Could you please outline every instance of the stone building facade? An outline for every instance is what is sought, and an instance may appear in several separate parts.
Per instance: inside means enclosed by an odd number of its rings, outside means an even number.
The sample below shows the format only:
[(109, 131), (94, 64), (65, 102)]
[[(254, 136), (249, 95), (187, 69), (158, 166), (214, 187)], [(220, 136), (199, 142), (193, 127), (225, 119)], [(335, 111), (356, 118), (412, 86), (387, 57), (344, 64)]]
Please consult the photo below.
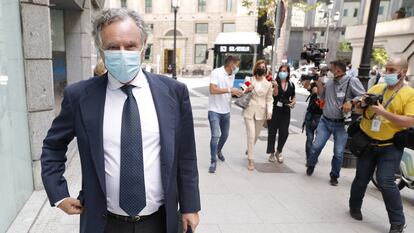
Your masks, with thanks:
[[(207, 74), (212, 70), (214, 57), (212, 49), (214, 46), (214, 42), (220, 32), (256, 32), (257, 16), (249, 15), (248, 10), (241, 5), (242, 0), (187, 0), (181, 2), (177, 15), (177, 70), (178, 74)], [(148, 39), (144, 65), (149, 65), (154, 73), (168, 73), (168, 65), (172, 63), (173, 38), (174, 22), (174, 14), (169, 0), (107, 0), (105, 6), (107, 8), (125, 7), (137, 11), (144, 19), (148, 26), (150, 34)], [(207, 59), (206, 52), (209, 54)]]
[[(5, 232), (17, 214), (34, 191), (43, 188), (40, 173), (40, 159), (42, 143), (53, 119), (59, 111), (63, 89), (67, 85), (91, 77), (94, 51), (91, 33), (91, 23), (94, 12), (103, 8), (105, 0), (1, 0), (0, 4), (0, 124), (1, 128), (0, 139), (0, 193), (4, 194), (0, 200), (0, 232)], [(76, 150), (73, 143), (66, 154), (70, 157)]]

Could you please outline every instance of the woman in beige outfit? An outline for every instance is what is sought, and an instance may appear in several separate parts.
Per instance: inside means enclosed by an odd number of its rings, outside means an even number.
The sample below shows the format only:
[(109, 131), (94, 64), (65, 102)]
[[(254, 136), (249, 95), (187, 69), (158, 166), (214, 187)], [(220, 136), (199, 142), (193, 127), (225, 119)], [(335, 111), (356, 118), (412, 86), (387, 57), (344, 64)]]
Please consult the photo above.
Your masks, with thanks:
[(261, 130), (266, 120), (270, 120), (272, 116), (273, 104), (273, 99), (272, 95), (273, 89), (271, 83), (264, 78), (267, 72), (266, 64), (264, 60), (258, 60), (253, 69), (253, 76), (250, 81), (252, 85), (246, 89), (245, 93), (252, 92), (252, 97), (247, 108), (243, 112), (243, 116), (245, 121), (247, 137), (247, 145), (248, 163), (247, 167), (250, 171), (254, 170), (254, 166), (253, 149), (256, 143)]

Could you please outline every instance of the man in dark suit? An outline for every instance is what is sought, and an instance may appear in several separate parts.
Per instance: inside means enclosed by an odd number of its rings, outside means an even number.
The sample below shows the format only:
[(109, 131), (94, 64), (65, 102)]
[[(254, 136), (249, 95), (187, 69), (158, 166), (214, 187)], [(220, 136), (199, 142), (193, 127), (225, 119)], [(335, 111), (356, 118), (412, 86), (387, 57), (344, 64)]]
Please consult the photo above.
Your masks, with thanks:
[[(194, 231), (199, 222), (200, 201), (198, 183), (198, 176), (192, 112), (188, 91), (185, 85), (165, 77), (145, 72), (140, 68), (142, 53), (147, 36), (144, 23), (137, 13), (123, 9), (111, 9), (101, 12), (96, 18), (94, 28), (95, 40), (103, 58), (108, 72), (102, 76), (79, 82), (65, 88), (61, 112), (54, 121), (44, 141), (42, 156), (42, 179), (51, 204), (58, 207), (68, 214), (80, 214), (80, 232), (85, 233), (178, 233), (178, 203), (182, 218), (183, 231), (190, 230)], [(76, 136), (81, 161), (82, 179), (82, 188), (77, 199), (70, 197), (64, 176), (67, 146)]]

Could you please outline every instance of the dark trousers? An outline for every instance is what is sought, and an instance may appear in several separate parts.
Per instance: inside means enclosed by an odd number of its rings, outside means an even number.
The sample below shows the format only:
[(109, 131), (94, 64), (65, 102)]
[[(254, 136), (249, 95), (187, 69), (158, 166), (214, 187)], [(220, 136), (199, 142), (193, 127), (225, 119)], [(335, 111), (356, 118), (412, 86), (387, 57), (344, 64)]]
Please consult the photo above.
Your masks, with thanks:
[(306, 115), (305, 121), (306, 141), (306, 161), (307, 161), (311, 153), (312, 146), (315, 136), (316, 130), (318, 126), (321, 115), (316, 115), (312, 114), (309, 112), (307, 112)]
[(115, 217), (108, 215), (107, 224), (106, 223), (105, 233), (166, 233), (166, 216), (164, 207), (161, 207), (160, 210), (155, 213), (148, 218), (135, 223), (127, 222), (115, 218)]
[(289, 134), (290, 114), (290, 109), (281, 108), (274, 106), (274, 110), (272, 115), (272, 119), (268, 121), (268, 131), (267, 152), (268, 154), (276, 152), (275, 151), (276, 134), (278, 134), (278, 141), (277, 150), (280, 154), (281, 153), (286, 142)]
[(402, 202), (399, 190), (394, 182), (394, 176), (400, 165), (403, 151), (393, 146), (386, 146), (384, 147), (375, 147), (367, 154), (358, 159), (356, 172), (356, 176), (352, 184), (351, 191), (351, 196), (349, 202), (350, 208), (355, 209), (360, 209), (363, 201), (367, 186), (373, 175), (376, 167), (376, 176), (380, 190), (382, 194), (388, 214), (389, 220), (391, 224), (404, 224), (405, 220), (403, 210)]

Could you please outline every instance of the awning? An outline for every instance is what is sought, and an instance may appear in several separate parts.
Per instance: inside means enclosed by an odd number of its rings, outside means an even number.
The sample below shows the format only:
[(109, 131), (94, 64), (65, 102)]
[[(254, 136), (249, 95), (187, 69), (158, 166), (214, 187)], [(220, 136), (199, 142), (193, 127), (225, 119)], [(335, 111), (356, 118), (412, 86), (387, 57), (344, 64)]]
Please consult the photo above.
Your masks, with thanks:
[(256, 45), (260, 43), (260, 39), (259, 35), (255, 32), (230, 32), (228, 33), (219, 33), (214, 44), (217, 45)]

